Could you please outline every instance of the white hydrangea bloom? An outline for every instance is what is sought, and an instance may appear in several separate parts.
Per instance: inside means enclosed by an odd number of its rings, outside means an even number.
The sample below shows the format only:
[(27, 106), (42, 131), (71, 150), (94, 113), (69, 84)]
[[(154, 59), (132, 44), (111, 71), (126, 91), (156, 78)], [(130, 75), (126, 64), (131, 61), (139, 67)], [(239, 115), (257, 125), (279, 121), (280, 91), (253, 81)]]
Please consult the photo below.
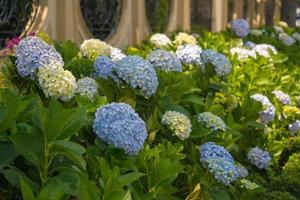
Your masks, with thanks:
[(164, 34), (158, 33), (154, 34), (153, 34), (150, 39), (151, 43), (155, 45), (157, 48), (161, 48), (166, 46), (172, 43), (171, 42), (171, 41), (169, 37)]

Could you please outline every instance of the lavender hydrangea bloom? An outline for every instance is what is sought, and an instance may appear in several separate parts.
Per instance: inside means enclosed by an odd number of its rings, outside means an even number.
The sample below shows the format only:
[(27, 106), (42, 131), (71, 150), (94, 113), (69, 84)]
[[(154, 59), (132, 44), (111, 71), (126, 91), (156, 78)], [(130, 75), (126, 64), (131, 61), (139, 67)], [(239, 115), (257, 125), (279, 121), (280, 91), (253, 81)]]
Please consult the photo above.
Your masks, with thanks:
[(213, 132), (222, 131), (226, 131), (227, 128), (226, 125), (223, 120), (219, 117), (209, 112), (204, 112), (197, 115), (197, 121), (201, 124), (205, 126)]
[(249, 151), (247, 156), (250, 163), (254, 165), (260, 169), (262, 169), (267, 168), (270, 162), (271, 158), (269, 152), (265, 151), (264, 151), (258, 147), (254, 147), (253, 149), (252, 147), (250, 151)]
[(295, 44), (296, 42), (296, 40), (292, 37), (285, 33), (281, 33), (280, 35), (279, 33), (279, 38), (283, 44), (288, 45), (286, 46), (291, 46)]
[(234, 160), (230, 153), (223, 147), (214, 143), (215, 142), (208, 142), (200, 146), (200, 160), (202, 164), (208, 163), (207, 162), (211, 159), (217, 159), (224, 160), (232, 164), (234, 164)]
[(250, 32), (250, 28), (249, 24), (246, 20), (242, 19), (236, 19), (232, 21), (231, 26), (233, 31), (238, 37), (242, 37), (242, 38), (247, 36)]
[(277, 99), (284, 105), (290, 105), (291, 103), (291, 99), (289, 95), (285, 93), (280, 90), (275, 90), (271, 93), (274, 94)]
[(300, 129), (300, 120), (297, 120), (292, 123), (288, 125), (288, 128), (291, 133), (292, 131), (292, 135), (293, 134), (297, 133)]
[(139, 88), (146, 97), (152, 96), (155, 93), (158, 86), (158, 79), (155, 70), (150, 62), (145, 60), (138, 56), (128, 56), (117, 62), (116, 72), (119, 78), (120, 78), (127, 83), (131, 85), (131, 87), (135, 88)]
[(42, 66), (48, 66), (54, 63), (59, 64), (57, 65), (63, 66), (64, 64), (63, 60), (61, 56), (53, 47), (49, 45), (39, 38), (34, 36), (28, 36), (20, 42), (16, 49), (16, 53), (15, 53), (17, 58), (16, 63), (18, 72), (21, 77), (29, 77), (33, 80), (35, 78), (37, 69)]
[(247, 171), (247, 167), (246, 169), (245, 167), (241, 165), (237, 165), (236, 167), (239, 175), (239, 177), (244, 178), (248, 176), (249, 174), (248, 169)]
[(123, 103), (112, 103), (98, 108), (95, 114), (95, 118), (93, 128), (98, 137), (109, 144), (116, 146), (116, 147), (124, 149), (127, 154), (131, 155), (135, 155), (143, 148), (144, 142), (147, 137), (147, 134), (145, 122), (141, 119), (132, 107), (127, 104)]
[(173, 71), (182, 72), (182, 69), (180, 61), (171, 53), (167, 51), (159, 49), (158, 49), (151, 52), (148, 57), (149, 62), (152, 63), (153, 66), (157, 68), (159, 68), (165, 71)]
[(263, 105), (264, 109), (265, 110), (260, 111), (259, 116), (260, 114), (260, 119), (262, 123), (267, 124), (274, 120), (275, 114), (275, 108), (274, 106), (267, 97), (261, 94), (255, 94), (251, 96), (251, 98), (259, 102)]
[(187, 45), (182, 45), (177, 48), (176, 53), (177, 58), (180, 60), (182, 64), (188, 65), (190, 64), (198, 66), (202, 66), (201, 56), (200, 55), (202, 51), (202, 49), (197, 45), (185, 44)]
[(203, 166), (208, 168), (208, 171), (213, 174), (216, 180), (227, 185), (234, 181), (238, 178), (238, 172), (236, 166), (234, 165), (234, 161), (230, 153), (223, 148), (222, 146), (217, 145), (211, 141), (200, 146), (200, 161)]
[(253, 49), (256, 45), (256, 44), (250, 41), (246, 41), (244, 44), (244, 46), (249, 47), (251, 49)]
[(94, 76), (99, 76), (105, 79), (108, 77), (112, 78), (113, 80), (117, 80), (116, 76), (113, 73), (116, 67), (115, 61), (114, 63), (109, 57), (105, 56), (98, 56), (94, 64), (94, 69), (95, 71)]
[(86, 96), (91, 100), (97, 95), (98, 87), (98, 86), (95, 80), (89, 77), (85, 77), (83, 78), (78, 80), (77, 83), (76, 93), (77, 93), (82, 96)]
[(224, 55), (220, 53), (218, 53), (210, 49), (209, 49), (207, 50), (206, 50), (201, 53), (201, 58), (205, 65), (206, 64), (212, 64), (214, 68), (214, 70), (218, 76), (223, 76), (229, 74), (231, 71), (232, 66), (227, 57)]

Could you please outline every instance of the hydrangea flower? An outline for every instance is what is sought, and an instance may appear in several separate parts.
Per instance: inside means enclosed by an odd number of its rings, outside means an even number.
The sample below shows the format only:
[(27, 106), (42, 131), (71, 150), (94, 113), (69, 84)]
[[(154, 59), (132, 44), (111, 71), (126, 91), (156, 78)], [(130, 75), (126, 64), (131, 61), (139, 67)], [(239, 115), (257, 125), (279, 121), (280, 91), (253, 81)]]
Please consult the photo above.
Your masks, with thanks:
[(90, 99), (92, 99), (96, 96), (98, 89), (98, 85), (95, 80), (89, 77), (85, 77), (83, 78), (78, 80), (77, 83), (76, 93), (80, 94), (82, 96), (86, 96)]
[(201, 54), (201, 58), (205, 65), (206, 64), (212, 64), (214, 68), (214, 70), (218, 76), (223, 76), (229, 74), (231, 71), (232, 66), (227, 57), (224, 55), (220, 53), (218, 53), (210, 49), (206, 50), (204, 50)]
[(158, 33), (154, 34), (153, 34), (150, 39), (151, 43), (153, 43), (157, 48), (161, 48), (167, 46), (171, 44), (171, 41), (169, 37), (164, 34)]
[(230, 183), (235, 181), (238, 177), (238, 173), (236, 167), (231, 163), (225, 160), (214, 159), (210, 159), (207, 164), (207, 167), (208, 171), (214, 175), (214, 177), (217, 181), (226, 185), (229, 185)]
[(200, 146), (200, 160), (203, 165), (211, 159), (215, 159), (224, 160), (232, 164), (234, 164), (234, 160), (230, 153), (223, 147), (214, 143), (215, 142), (208, 142)]
[(174, 71), (181, 72), (182, 70), (181, 64), (179, 60), (171, 53), (167, 51), (159, 49), (153, 51), (148, 55), (148, 59), (149, 61), (154, 67), (159, 68), (165, 71)]
[(151, 96), (155, 93), (158, 86), (158, 80), (155, 69), (153, 67), (151, 63), (145, 60), (138, 56), (128, 56), (117, 62), (116, 72), (119, 78), (126, 82), (127, 83), (132, 87), (137, 89), (139, 88), (146, 97)]
[(276, 24), (281, 27), (286, 28), (288, 27), (288, 24), (286, 22), (282, 21), (278, 21)]
[(296, 40), (292, 37), (285, 33), (281, 33), (280, 35), (279, 33), (279, 38), (283, 44), (288, 45), (286, 46), (291, 46), (295, 44), (296, 42)]
[(300, 129), (300, 120), (297, 120), (292, 123), (288, 125), (288, 127), (289, 131), (293, 133), (293, 134), (297, 133)]
[(177, 46), (180, 45), (188, 44), (193, 45), (197, 45), (197, 41), (195, 37), (186, 33), (181, 32), (179, 33), (175, 36), (175, 38), (174, 42)]
[(208, 142), (202, 145), (201, 145), (199, 150), (200, 152), (200, 161), (203, 166), (208, 168), (209, 172), (213, 174), (217, 181), (218, 181), (227, 185), (234, 181), (238, 178), (238, 173), (237, 169), (234, 164), (234, 161), (230, 153), (221, 146), (214, 144), (216, 143), (210, 142)]
[(177, 58), (182, 62), (180, 63), (187, 65), (192, 64), (197, 66), (201, 66), (203, 64), (201, 60), (201, 56), (200, 55), (202, 51), (201, 47), (200, 47), (196, 45), (192, 45), (188, 44), (186, 45), (182, 45), (177, 48), (176, 53)]
[(209, 112), (204, 112), (197, 115), (197, 121), (201, 124), (205, 126), (213, 132), (220, 131), (226, 131), (227, 128), (226, 125), (223, 120), (219, 117)]
[(261, 30), (257, 29), (252, 29), (250, 33), (252, 34), (250, 35), (259, 36), (263, 35), (263, 32)]
[(113, 61), (117, 61), (122, 59), (127, 56), (126, 55), (122, 53), (122, 51), (121, 50), (117, 48), (111, 47), (110, 52), (110, 57), (112, 60)]
[(249, 58), (249, 57), (256, 58), (256, 53), (254, 51), (240, 47), (235, 47), (230, 49), (230, 54), (233, 55), (237, 55), (238, 60), (243, 60)]
[[(246, 41), (244, 44), (244, 46), (249, 47), (247, 48), (253, 49), (256, 45), (256, 44), (250, 41)], [(255, 53), (255, 52), (254, 51), (254, 53)], [(255, 57), (256, 57), (256, 56), (255, 55)]]
[(95, 118), (93, 126), (94, 131), (100, 139), (116, 147), (124, 149), (127, 154), (132, 155), (136, 155), (143, 147), (147, 134), (145, 122), (141, 119), (135, 111), (130, 105), (123, 103), (112, 103), (98, 108), (95, 114)]
[(265, 124), (267, 124), (273, 120), (275, 116), (275, 108), (274, 106), (267, 97), (261, 94), (255, 94), (250, 97), (251, 98), (254, 100), (259, 102), (263, 105), (264, 109), (259, 113), (260, 117), (260, 121)]
[(240, 186), (243, 188), (245, 188), (249, 190), (253, 190), (259, 187), (258, 186), (257, 184), (250, 181), (246, 179), (241, 179), (241, 181), (240, 181), (242, 185)]
[(249, 24), (246, 20), (242, 19), (236, 19), (232, 21), (231, 26), (231, 27), (233, 31), (238, 37), (242, 37), (242, 38), (247, 36), (250, 32), (250, 28)]
[(296, 32), (292, 35), (293, 37), (293, 38), (299, 42), (300, 42), (300, 34), (297, 32)]
[(271, 93), (274, 94), (277, 99), (283, 104), (286, 105), (290, 105), (291, 103), (291, 99), (289, 95), (285, 93), (280, 90), (275, 90)]
[(274, 29), (277, 34), (284, 33), (284, 31), (282, 27), (275, 25), (273, 27)]
[(161, 122), (161, 123), (165, 125), (174, 132), (174, 134), (182, 140), (184, 140), (188, 138), (190, 134), (191, 130), (191, 126), (192, 128), (190, 121), (186, 115), (185, 117), (185, 115), (175, 111), (167, 111), (163, 116)]
[(99, 76), (105, 79), (107, 79), (107, 77), (109, 77), (116, 81), (117, 80), (118, 80), (114, 74), (112, 73), (115, 71), (116, 67), (116, 63), (112, 61), (109, 57), (105, 56), (100, 56), (95, 60), (94, 67), (94, 76)]
[(248, 176), (249, 174), (248, 169), (247, 171), (247, 167), (246, 169), (245, 167), (241, 165), (237, 165), (236, 167), (239, 175), (239, 177), (244, 178)]
[(253, 147), (255, 148), (251, 148), (247, 156), (250, 163), (254, 165), (260, 169), (264, 169), (267, 168), (271, 160), (271, 158), (269, 152), (265, 151), (264, 151), (258, 147)]
[(108, 56), (110, 55), (111, 47), (105, 42), (101, 41), (98, 39), (87, 39), (89, 40), (84, 40), (80, 47), (80, 52), (81, 50), (82, 55), (92, 60), (95, 60), (99, 55), (103, 55)]
[(46, 97), (53, 97), (59, 99), (63, 101), (68, 101), (73, 97), (76, 90), (76, 80), (72, 73), (68, 70), (64, 70), (59, 64), (55, 64), (55, 63), (48, 66), (44, 66), (40, 67), (37, 74), (38, 78), (38, 82), (44, 93)]
[(51, 46), (45, 43), (44, 41), (37, 37), (33, 36), (28, 36), (22, 40), (16, 48), (16, 50), (15, 54), (17, 58), (16, 63), (17, 70), (19, 75), (22, 77), (29, 77), (34, 80), (36, 73), (36, 72), (39, 67), (44, 66), (50, 65), (53, 63), (57, 63), (62, 66), (64, 65), (63, 59), (62, 58), (60, 54)]
[(277, 51), (275, 47), (271, 45), (267, 44), (257, 44), (253, 49), (255, 52), (261, 56), (268, 58), (271, 56), (270, 53), (277, 54)]

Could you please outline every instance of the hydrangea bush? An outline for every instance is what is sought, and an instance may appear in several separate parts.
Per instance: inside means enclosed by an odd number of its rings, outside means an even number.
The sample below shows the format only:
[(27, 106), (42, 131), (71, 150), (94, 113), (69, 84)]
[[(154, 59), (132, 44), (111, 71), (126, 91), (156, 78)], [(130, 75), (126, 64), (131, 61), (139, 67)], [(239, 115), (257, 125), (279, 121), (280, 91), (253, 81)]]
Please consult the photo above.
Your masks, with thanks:
[(47, 35), (38, 33), (34, 36), (20, 37), (12, 45), (10, 56), (0, 61), (0, 183), (0, 196), (5, 199), (95, 199), (271, 199), (266, 194), (272, 197), (296, 199), (299, 195), (300, 108), (299, 76), (300, 56), (299, 29), (288, 27), (283, 23), (251, 30), (246, 21), (240, 19), (232, 22), (230, 29), (216, 34), (202, 30), (190, 33), (153, 34), (138, 46), (119, 49), (97, 39), (86, 40), (79, 46), (71, 41), (61, 42), (52, 41)]

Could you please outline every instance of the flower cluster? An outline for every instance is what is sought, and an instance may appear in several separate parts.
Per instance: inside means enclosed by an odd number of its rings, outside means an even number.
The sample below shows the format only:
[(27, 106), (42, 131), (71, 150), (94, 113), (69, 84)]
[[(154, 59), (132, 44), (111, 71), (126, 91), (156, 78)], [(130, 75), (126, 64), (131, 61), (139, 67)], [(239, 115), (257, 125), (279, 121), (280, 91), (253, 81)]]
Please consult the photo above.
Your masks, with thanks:
[(113, 61), (117, 61), (123, 59), (125, 56), (126, 58), (126, 55), (122, 53), (122, 52), (119, 48), (111, 47), (110, 52), (110, 57)]
[(284, 117), (288, 118), (286, 117), (295, 117), (296, 115), (300, 115), (300, 110), (299, 108), (295, 106), (286, 105), (282, 107), (282, 109), (284, 116)]
[(44, 66), (40, 67), (37, 74), (38, 78), (38, 82), (44, 93), (46, 97), (53, 97), (59, 99), (63, 101), (68, 101), (73, 97), (76, 90), (76, 80), (72, 73), (68, 70), (64, 70), (61, 66), (54, 63), (48, 66)]
[(273, 27), (275, 32), (278, 34), (284, 33), (284, 31), (282, 27), (275, 25)]
[(208, 168), (209, 172), (211, 172), (218, 181), (227, 185), (234, 181), (238, 178), (238, 173), (237, 169), (234, 164), (234, 160), (230, 153), (224, 149), (224, 147), (217, 145), (213, 142), (209, 142), (202, 145), (199, 150), (200, 152), (200, 162), (201, 162), (203, 166)]
[(232, 21), (231, 26), (232, 29), (235, 34), (239, 37), (246, 37), (250, 32), (250, 28), (249, 24), (246, 20), (242, 19), (236, 19)]
[(190, 134), (191, 130), (191, 125), (190, 121), (186, 115), (185, 117), (185, 115), (175, 111), (167, 111), (163, 116), (161, 122), (161, 123), (165, 125), (174, 132), (174, 134), (182, 140), (184, 140), (188, 138)]
[(94, 76), (99, 76), (105, 79), (108, 77), (112, 78), (113, 80), (117, 80), (113, 73), (116, 67), (115, 61), (114, 63), (109, 57), (105, 56), (98, 56), (94, 63)]
[(80, 47), (80, 52), (81, 50), (82, 55), (92, 60), (94, 60), (100, 55), (102, 55), (109, 56), (111, 51), (111, 47), (105, 42), (101, 41), (98, 39), (87, 39), (89, 40), (84, 40)]
[(197, 121), (201, 124), (205, 126), (213, 132), (220, 131), (226, 131), (227, 128), (226, 125), (223, 120), (219, 117), (209, 112), (204, 112), (197, 115)]
[(47, 44), (39, 38), (34, 36), (29, 36), (22, 40), (21, 41), (17, 47), (15, 53), (17, 58), (16, 62), (16, 66), (19, 74), (22, 77), (29, 77), (34, 80), (36, 73), (36, 72), (39, 67), (44, 66), (51, 65), (52, 63), (56, 63), (62, 66), (64, 65), (63, 59), (62, 58), (60, 54), (51, 46)]
[(146, 97), (151, 96), (155, 93), (158, 86), (158, 80), (155, 69), (154, 68), (151, 63), (145, 60), (138, 56), (128, 56), (117, 62), (116, 72), (119, 78), (131, 85), (131, 87), (135, 88), (139, 88)]
[(255, 94), (250, 97), (253, 99), (259, 102), (263, 105), (264, 109), (259, 113), (260, 115), (260, 121), (265, 124), (267, 124), (273, 120), (275, 116), (275, 108), (274, 106), (267, 97), (261, 94)]
[(300, 129), (300, 120), (297, 120), (292, 123), (288, 125), (288, 127), (289, 131), (293, 134), (297, 133)]
[(181, 63), (186, 65), (193, 64), (197, 66), (201, 66), (203, 63), (202, 64), (200, 53), (201, 55), (202, 50), (199, 46), (195, 45), (185, 44), (187, 45), (182, 45), (177, 48), (176, 53), (177, 58), (181, 61)]
[(256, 53), (254, 51), (240, 47), (235, 47), (230, 49), (230, 54), (233, 55), (237, 55), (238, 60), (243, 60), (249, 58), (249, 57), (256, 58)]
[(164, 34), (158, 33), (154, 34), (153, 34), (150, 39), (151, 43), (153, 43), (157, 48), (161, 48), (167, 46), (171, 44), (171, 41), (169, 37)]
[(177, 57), (175, 56), (171, 53), (167, 51), (159, 49), (153, 51), (148, 55), (148, 59), (149, 61), (154, 67), (159, 68), (164, 71), (174, 71), (181, 72), (182, 70), (181, 64)]
[(179, 34), (175, 36), (175, 40), (173, 41), (177, 46), (180, 45), (188, 44), (193, 45), (197, 45), (197, 41), (195, 37), (186, 33), (180, 32), (181, 33), (177, 33)]
[(246, 169), (245, 167), (241, 165), (237, 165), (236, 167), (239, 175), (239, 177), (244, 178), (248, 176), (249, 174), (248, 169), (247, 171), (247, 167)]
[(294, 35), (292, 35), (294, 39), (298, 41), (299, 43), (300, 41), (300, 33), (296, 32), (294, 33), (292, 34)]
[(268, 58), (271, 56), (270, 53), (271, 52), (273, 54), (277, 54), (277, 51), (275, 47), (271, 45), (267, 44), (257, 44), (253, 49), (258, 55)]
[(85, 77), (83, 78), (78, 80), (77, 83), (76, 93), (80, 94), (82, 96), (86, 96), (90, 99), (92, 99), (96, 96), (98, 89), (98, 85), (95, 80), (89, 77)]
[(281, 33), (280, 35), (279, 33), (279, 38), (282, 43), (288, 46), (291, 46), (295, 44), (296, 42), (296, 40), (292, 37), (285, 33)]
[(211, 64), (214, 68), (214, 70), (218, 76), (223, 76), (229, 74), (231, 71), (232, 66), (227, 57), (224, 55), (220, 53), (218, 53), (210, 49), (206, 50), (204, 50), (201, 54), (201, 58), (205, 65), (206, 64)]
[(247, 156), (250, 163), (254, 165), (260, 169), (262, 169), (267, 168), (270, 162), (271, 158), (269, 152), (265, 151), (264, 151), (258, 147), (253, 147), (255, 148), (251, 148)]
[(257, 29), (253, 29), (250, 31), (251, 35), (258, 36), (264, 35), (263, 34), (263, 32), (261, 30)]
[(112, 103), (98, 108), (95, 114), (95, 118), (93, 128), (98, 137), (102, 140), (116, 147), (124, 149), (127, 154), (132, 155), (137, 155), (138, 151), (142, 149), (146, 138), (147, 138), (147, 134), (145, 122), (141, 119), (132, 107), (127, 104), (123, 103)]
[(285, 93), (280, 90), (275, 90), (271, 93), (274, 94), (277, 99), (284, 105), (290, 105), (291, 103), (291, 99), (289, 95)]
[(259, 187), (258, 186), (257, 184), (250, 181), (246, 179), (241, 179), (240, 181), (242, 185), (240, 186), (243, 188), (245, 188), (249, 190), (253, 190)]
[(256, 44), (250, 41), (246, 41), (244, 44), (245, 47), (252, 49), (255, 49), (253, 48), (257, 45)]

